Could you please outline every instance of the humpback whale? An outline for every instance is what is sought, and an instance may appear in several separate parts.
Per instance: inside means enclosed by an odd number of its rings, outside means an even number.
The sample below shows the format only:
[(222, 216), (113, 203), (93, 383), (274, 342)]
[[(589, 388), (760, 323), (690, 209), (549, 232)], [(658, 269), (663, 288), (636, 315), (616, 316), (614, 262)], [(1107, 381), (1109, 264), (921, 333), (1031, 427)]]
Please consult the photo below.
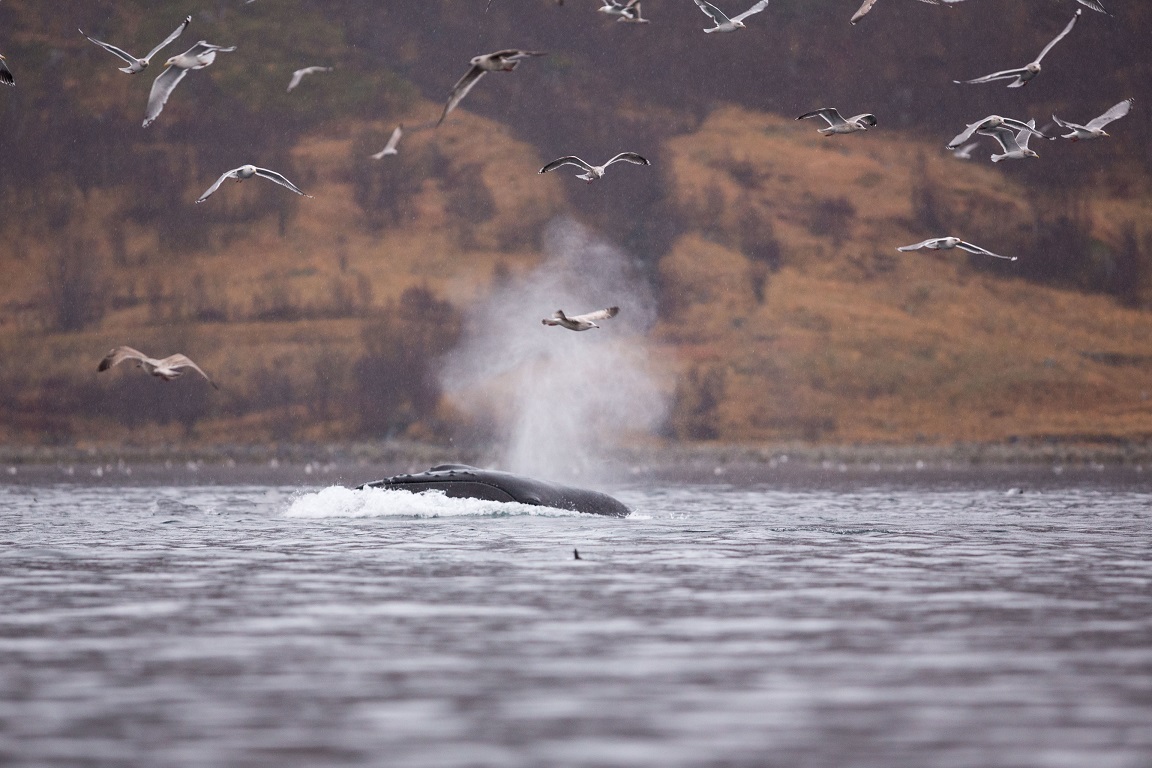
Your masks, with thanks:
[(624, 518), (632, 511), (622, 503), (608, 495), (594, 491), (569, 487), (525, 477), (507, 472), (481, 469), (463, 464), (442, 464), (418, 474), (401, 474), (361, 485), (357, 489), (380, 488), (418, 493), (429, 490), (438, 490), (453, 498), (469, 498), (543, 506), (585, 513)]

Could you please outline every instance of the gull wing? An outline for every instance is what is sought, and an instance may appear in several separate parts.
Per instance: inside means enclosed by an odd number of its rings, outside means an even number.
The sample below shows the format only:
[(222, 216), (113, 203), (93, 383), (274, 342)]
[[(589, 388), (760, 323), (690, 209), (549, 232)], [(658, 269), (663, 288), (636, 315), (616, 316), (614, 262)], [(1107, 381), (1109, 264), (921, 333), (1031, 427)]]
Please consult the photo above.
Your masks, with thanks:
[(1052, 119), (1059, 127), (1071, 130), (1083, 129), (1087, 126), (1081, 126), (1077, 124), (1062, 120), (1053, 114)]
[(497, 57), (517, 61), (532, 57), (546, 56), (547, 52), (528, 51), (517, 49), (510, 49), (495, 52), (488, 55), (491, 57)]
[(1095, 118), (1088, 123), (1086, 127), (1090, 129), (1099, 129), (1112, 122), (1128, 114), (1134, 101), (1133, 99), (1129, 98), (1115, 105), (1103, 114)]
[(206, 190), (196, 202), (198, 204), (203, 202), (217, 190), (226, 179), (231, 178), (238, 178), (237, 174), (242, 169), (239, 168), (223, 173), (211, 187)]
[(971, 159), (971, 152), (980, 144), (977, 142), (971, 142), (955, 150), (954, 156), (960, 159)]
[(931, 238), (929, 239), (913, 245), (903, 246), (897, 248), (898, 251), (907, 252), (918, 250), (928, 247), (937, 242), (942, 238)]
[(460, 102), (486, 72), (478, 66), (472, 66), (457, 82), (453, 87), (442, 114), (436, 125), (439, 126), (447, 116)]
[(138, 60), (133, 56), (122, 49), (118, 47), (91, 37), (86, 35), (81, 28), (77, 30), (88, 40), (120, 58), (126, 62), (133, 65), (138, 64)]
[(732, 22), (725, 14), (713, 5), (703, 0), (694, 0), (696, 4), (704, 14), (711, 18), (714, 23), (718, 26)]
[(397, 152), (396, 148), (403, 134), (402, 126), (397, 126), (392, 133), (384, 149), (384, 153)]
[(770, 0), (760, 0), (747, 10), (731, 19), (734, 22), (738, 22), (752, 15), (759, 13), (767, 8)]
[(6, 64), (2, 55), (0, 55), (0, 83), (10, 86), (14, 86), (15, 85), (13, 76), (10, 70)]
[(1077, 20), (1082, 14), (1082, 9), (1077, 9), (1074, 15), (1062, 32), (1049, 42), (1032, 63), (1039, 64), (1043, 57), (1059, 42), (1070, 33)]
[(874, 114), (868, 113), (867, 113), (854, 116), (846, 122), (857, 123), (861, 121), (870, 126), (875, 127), (878, 123), (878, 122)]
[(652, 164), (647, 159), (636, 153), (632, 152), (621, 152), (605, 163), (605, 168), (614, 163), (622, 161), (634, 164), (647, 166)]
[(835, 108), (822, 108), (817, 110), (806, 113), (796, 118), (798, 120), (805, 119), (817, 116), (821, 117), (828, 123), (830, 127), (834, 127), (842, 125), (846, 125), (846, 121), (843, 119)]
[(179, 37), (190, 23), (192, 18), (189, 14), (184, 20), (177, 29), (173, 32), (159, 44), (148, 53), (142, 60), (149, 63), (152, 57)]
[(616, 316), (619, 312), (619, 307), (614, 306), (608, 308), (576, 316), (569, 316), (568, 319), (574, 322), (592, 322), (598, 320), (610, 319)]
[(1079, 3), (1093, 10), (1110, 15), (1098, 0), (1078, 0)]
[(589, 174), (594, 168), (578, 157), (574, 156), (566, 156), (557, 159), (550, 162), (540, 169), (539, 173), (546, 173), (556, 169), (565, 165), (574, 165), (579, 167)]
[(869, 12), (875, 4), (877, 0), (864, 0), (863, 3), (849, 21), (853, 24), (855, 24)]
[(1028, 72), (1027, 67), (996, 72), (982, 77), (964, 81), (954, 80), (953, 83), (966, 84), (978, 84), (1007, 79), (1016, 79), (1018, 83), (1022, 83), (1022, 76)]
[(151, 361), (147, 356), (135, 349), (127, 346), (119, 346), (109, 351), (107, 355), (103, 358), (98, 367), (98, 371), (105, 371), (125, 360), (132, 359), (142, 361)]
[(162, 111), (171, 93), (181, 80), (185, 77), (187, 70), (177, 67), (169, 66), (157, 77), (152, 86), (150, 93), (143, 127), (147, 127), (152, 124)]
[(1023, 149), (1028, 149), (1028, 144), (1031, 137), (1035, 132), (1035, 120), (1033, 119), (1028, 121), (1024, 129), (1018, 130), (1015, 137), (1018, 145)]
[(299, 85), (305, 75), (309, 73), (309, 68), (294, 71), (291, 77), (290, 82), (287, 87), (287, 92), (290, 92)]
[(289, 189), (299, 195), (307, 197), (311, 197), (300, 190), (284, 176), (277, 172), (262, 168), (256, 166), (255, 174), (260, 177), (274, 182)]
[(947, 145), (947, 149), (955, 149), (968, 140), (991, 116), (971, 124), (967, 125), (965, 130), (952, 139)]
[(159, 361), (160, 364), (174, 369), (183, 368), (190, 368), (194, 370), (206, 379), (215, 389), (219, 389), (218, 385), (195, 363), (185, 355), (177, 353), (170, 356)]
[(1017, 133), (1011, 128), (1004, 126), (1000, 126), (992, 129), (984, 129), (977, 131), (983, 135), (991, 136), (997, 140), (1005, 153), (1010, 153), (1023, 149), (1017, 141)]
[(962, 240), (960, 240), (955, 247), (970, 253), (989, 256), (991, 257), (1013, 261), (1017, 260), (1017, 257), (1011, 256), (1004, 256), (993, 253), (985, 249)]

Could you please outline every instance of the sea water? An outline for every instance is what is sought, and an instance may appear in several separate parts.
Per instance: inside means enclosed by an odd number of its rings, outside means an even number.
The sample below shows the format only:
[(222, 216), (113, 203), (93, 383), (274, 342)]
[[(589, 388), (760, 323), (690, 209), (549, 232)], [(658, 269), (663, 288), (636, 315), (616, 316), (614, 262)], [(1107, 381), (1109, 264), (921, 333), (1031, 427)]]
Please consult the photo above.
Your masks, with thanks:
[(639, 481), (613, 491), (635, 511), (623, 520), (525, 506), (386, 491), (291, 485), (211, 485), (199, 474), (166, 484), (83, 483), (79, 473), (63, 482), (49, 477), (0, 485), (0, 763), (6, 766), (652, 766), (981, 766), (1148, 767), (1152, 759), (1152, 500), (1138, 483), (1030, 484), (1003, 477), (820, 481), (705, 483)]

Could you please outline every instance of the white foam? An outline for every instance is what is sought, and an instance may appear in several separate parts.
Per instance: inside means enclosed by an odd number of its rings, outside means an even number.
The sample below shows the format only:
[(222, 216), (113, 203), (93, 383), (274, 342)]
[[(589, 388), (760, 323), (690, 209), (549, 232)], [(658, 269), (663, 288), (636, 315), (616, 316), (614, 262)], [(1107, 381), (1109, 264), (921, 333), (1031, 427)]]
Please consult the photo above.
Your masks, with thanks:
[(332, 518), (387, 517), (420, 518), (533, 515), (538, 516), (579, 516), (578, 512), (511, 502), (490, 501), (467, 498), (451, 498), (436, 490), (419, 493), (373, 488), (360, 490), (337, 486), (332, 486), (316, 492), (304, 494), (294, 499), (285, 514), (289, 517), (304, 518)]

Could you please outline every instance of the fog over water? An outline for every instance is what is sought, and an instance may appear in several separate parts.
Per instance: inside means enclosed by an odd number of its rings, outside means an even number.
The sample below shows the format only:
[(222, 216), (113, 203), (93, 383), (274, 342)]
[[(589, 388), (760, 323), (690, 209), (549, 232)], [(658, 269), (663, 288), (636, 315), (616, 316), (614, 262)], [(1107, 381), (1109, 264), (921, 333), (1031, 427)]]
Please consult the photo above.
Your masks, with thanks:
[[(667, 389), (644, 333), (656, 320), (655, 298), (649, 284), (637, 273), (628, 254), (606, 242), (570, 218), (554, 220), (545, 231), (545, 260), (529, 273), (512, 275), (469, 312), (465, 339), (446, 361), (441, 380), (448, 398), (472, 418), (491, 427), (499, 439), (489, 458), (502, 469), (555, 479), (603, 477), (605, 469), (599, 462), (613, 442), (632, 433), (651, 431), (659, 425), (667, 409)], [(620, 315), (600, 323), (601, 328), (580, 332), (542, 325), (541, 320), (560, 308), (569, 314), (578, 314), (619, 305)]]

